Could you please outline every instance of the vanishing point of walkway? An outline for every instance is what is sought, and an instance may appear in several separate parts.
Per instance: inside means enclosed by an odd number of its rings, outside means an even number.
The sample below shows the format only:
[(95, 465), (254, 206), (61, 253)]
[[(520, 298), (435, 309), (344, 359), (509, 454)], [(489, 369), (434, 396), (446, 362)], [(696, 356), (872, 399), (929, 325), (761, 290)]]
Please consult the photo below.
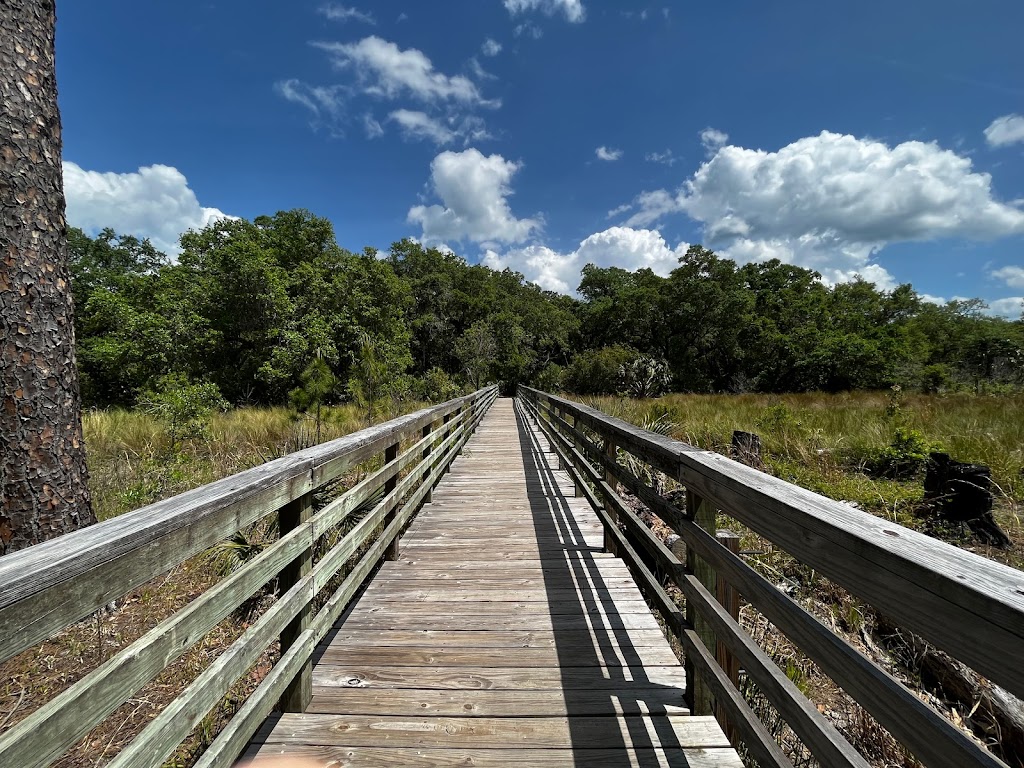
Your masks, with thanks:
[(683, 703), (684, 672), (622, 561), (602, 551), (601, 523), (584, 498), (578, 498), (543, 437), (510, 399), (499, 399), (401, 540), (401, 559), (386, 563), (314, 655), (313, 699), (306, 713), (273, 716), (259, 732), (246, 756), (289, 755), (307, 757), (323, 765), (372, 768), (426, 766), (674, 766), (738, 768), (741, 764), (712, 717), (690, 717)]

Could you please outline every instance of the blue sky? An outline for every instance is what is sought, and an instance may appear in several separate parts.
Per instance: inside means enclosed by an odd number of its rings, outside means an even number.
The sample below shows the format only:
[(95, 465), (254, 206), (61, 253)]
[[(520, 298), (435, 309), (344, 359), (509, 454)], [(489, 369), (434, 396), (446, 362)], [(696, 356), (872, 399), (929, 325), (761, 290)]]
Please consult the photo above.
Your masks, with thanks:
[(586, 262), (668, 272), (689, 243), (701, 243), (741, 262), (775, 257), (817, 270), (831, 283), (861, 274), (886, 288), (906, 281), (934, 300), (981, 296), (997, 314), (1020, 316), (1024, 280), (1024, 4), (1011, 0), (910, 0), (840, 4), (813, 1), (632, 4), (577, 0), (446, 0), (442, 2), (140, 2), (92, 0), (58, 4), (57, 56), (69, 222), (93, 232), (104, 226), (144, 237), (173, 254), (178, 234), (224, 215), (249, 217), (302, 206), (333, 221), (340, 245), (354, 251), (411, 236), (495, 267), (513, 267), (547, 288), (571, 293)]

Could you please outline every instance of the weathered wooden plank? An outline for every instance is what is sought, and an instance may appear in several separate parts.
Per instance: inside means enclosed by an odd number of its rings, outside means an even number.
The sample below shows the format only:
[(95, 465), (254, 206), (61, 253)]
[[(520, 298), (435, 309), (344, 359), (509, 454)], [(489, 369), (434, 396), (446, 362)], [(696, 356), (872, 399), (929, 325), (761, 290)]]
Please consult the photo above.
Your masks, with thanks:
[(561, 669), (554, 667), (425, 667), (391, 666), (374, 664), (357, 666), (335, 665), (321, 662), (314, 667), (313, 686), (396, 689), (497, 690), (567, 690), (620, 688), (632, 690), (643, 688), (684, 688), (686, 684), (683, 668), (676, 662), (669, 665), (572, 667)]
[(350, 647), (399, 647), (412, 646), (436, 648), (569, 648), (664, 646), (665, 639), (660, 630), (607, 631), (597, 630), (561, 630), (557, 631), (539, 630), (514, 631), (508, 630), (439, 630), (417, 629), (394, 630), (384, 633), (374, 630), (359, 629), (345, 626), (330, 637), (330, 643), (335, 646)]
[(377, 689), (328, 686), (317, 686), (306, 712), (310, 714), (343, 714), (436, 717), (565, 717), (628, 714), (690, 714), (685, 707), (681, 689), (647, 687), (639, 689), (618, 688), (577, 690), (461, 690), (419, 689), (393, 690), (383, 697)]
[(385, 666), (446, 666), (535, 667), (548, 666), (565, 668), (571, 667), (661, 665), (668, 665), (678, 661), (666, 643), (661, 647), (603, 648), (595, 646), (585, 651), (579, 648), (573, 648), (563, 652), (556, 648), (445, 648), (393, 647), (383, 646), (375, 648), (357, 647), (330, 647), (325, 650), (319, 660), (320, 664), (359, 666), (378, 664)]
[[(267, 724), (256, 737), (260, 753), (338, 755), (342, 765), (388, 759), (407, 766), (426, 756), (428, 765), (446, 765), (454, 755), (486, 766), (488, 756), (516, 754), (511, 764), (622, 764), (613, 757), (694, 766), (740, 765), (715, 722), (678, 716), (685, 674), (626, 568), (598, 551), (604, 526), (585, 498), (575, 499), (569, 475), (551, 475), (552, 456), (537, 453), (547, 443), (504, 402), (457, 460), (403, 539), (403, 557), (385, 565), (315, 654), (313, 710), (296, 719)], [(693, 744), (680, 748), (683, 733)], [(316, 628), (326, 628), (326, 613)]]
[(480, 602), (493, 601), (516, 602), (546, 602), (550, 600), (576, 600), (582, 603), (602, 603), (610, 605), (620, 598), (632, 600), (641, 598), (636, 586), (630, 588), (612, 589), (581, 589), (519, 590), (514, 588), (506, 590), (496, 589), (483, 590), (465, 589), (458, 591), (446, 590), (442, 588), (430, 589), (408, 589), (394, 588), (372, 592), (368, 590), (364, 599), (370, 602), (399, 601), (448, 602)]
[(361, 618), (366, 619), (396, 617), (412, 621), (433, 617), (460, 619), (471, 618), (478, 614), (490, 619), (501, 615), (524, 616), (538, 615), (559, 620), (570, 618), (597, 618), (637, 614), (643, 615), (652, 613), (649, 604), (642, 599), (618, 600), (611, 604), (596, 602), (581, 604), (578, 600), (545, 602), (493, 601), (436, 602), (416, 604), (400, 602), (376, 602), (364, 597), (358, 616), (350, 616), (345, 622)]
[(590, 768), (621, 768), (625, 766), (648, 766), (662, 768), (739, 768), (743, 765), (732, 748), (701, 747), (674, 749), (525, 749), (519, 748), (487, 749), (443, 748), (439, 749), (363, 747), (340, 747), (264, 744), (246, 753), (246, 758), (271, 758), (283, 755), (312, 761), (316, 765), (334, 766), (338, 768), (439, 768), (507, 768), (512, 765), (534, 768), (564, 768), (575, 765)]
[(904, 744), (916, 754), (928, 758), (929, 765), (989, 765), (1000, 765), (987, 753), (979, 753), (972, 741), (892, 676), (872, 662), (805, 611), (798, 604), (753, 570), (737, 556), (720, 547), (716, 541), (696, 527), (684, 526), (689, 545), (701, 551), (730, 582), (775, 625), (796, 643), (831, 677)]
[[(539, 612), (517, 612), (513, 603), (496, 603), (494, 609), (477, 611), (477, 615), (455, 614), (390, 614), (369, 616), (353, 616), (345, 621), (344, 627), (350, 629), (392, 630), (415, 626), (421, 629), (439, 631), (457, 630), (476, 631), (552, 631), (558, 633), (589, 629), (614, 630), (660, 630), (658, 623), (645, 603), (643, 612), (584, 615), (580, 614), (549, 616)], [(442, 603), (444, 607), (458, 605), (454, 603)], [(525, 604), (540, 606), (544, 604)]]
[(222, 653), (179, 695), (169, 704), (108, 764), (109, 768), (134, 768), (161, 764), (205, 715), (225, 694), (236, 680), (249, 668), (285, 627), (313, 598), (313, 581), (311, 575), (306, 575)]
[(245, 748), (246, 744), (274, 709), (275, 702), (279, 700), (290, 681), (302, 669), (313, 650), (314, 639), (311, 631), (307, 630), (295, 640), (292, 646), (278, 662), (206, 749), (195, 764), (195, 768), (225, 768), (234, 764), (238, 754)]
[(35, 765), (47, 765), (192, 646), (245, 599), (276, 575), (282, 567), (312, 545), (312, 528), (307, 524), (288, 534), (259, 555), (252, 561), (150, 631), (85, 677), (49, 701), (0, 737), (0, 764), (29, 768)]
[(451, 564), (439, 564), (401, 560), (388, 562), (383, 565), (376, 578), (380, 580), (428, 579), (439, 580), (505, 576), (513, 578), (539, 578), (550, 575), (578, 574), (615, 577), (629, 574), (628, 568), (619, 558), (597, 560), (590, 563), (570, 563), (548, 560), (519, 563), (513, 565), (491, 561), (462, 562)]
[[(519, 718), (459, 718), (453, 717), (413, 718), (312, 714), (284, 714), (264, 739), (264, 743), (361, 746), (505, 748), (512, 744), (520, 748), (569, 748), (585, 743), (585, 749), (652, 748), (680, 749), (685, 746), (724, 747), (729, 746), (714, 720), (679, 716), (651, 716)], [(701, 743), (692, 744), (696, 736)]]
[(635, 581), (627, 577), (589, 577), (585, 575), (574, 577), (571, 573), (538, 578), (490, 578), (486, 577), (459, 579), (415, 579), (375, 580), (367, 592), (376, 594), (402, 590), (431, 590), (435, 591), (448, 589), (499, 590), (521, 589), (528, 591), (549, 591), (557, 589), (600, 590), (613, 590), (634, 588)]
[(481, 402), (495, 394), (489, 389), (276, 460), (89, 527), (3, 557), (0, 566), (0, 662), (7, 659), (228, 536), (309, 491), (377, 452), (384, 441), (403, 434), (468, 402)]

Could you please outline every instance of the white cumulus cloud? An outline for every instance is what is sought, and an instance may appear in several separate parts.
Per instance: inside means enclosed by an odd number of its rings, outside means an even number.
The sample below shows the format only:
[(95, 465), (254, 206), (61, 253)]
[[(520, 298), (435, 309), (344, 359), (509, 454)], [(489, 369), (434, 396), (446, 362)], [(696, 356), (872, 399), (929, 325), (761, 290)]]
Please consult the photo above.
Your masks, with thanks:
[(376, 20), (370, 13), (362, 11), (356, 8), (333, 3), (328, 3), (319, 9), (322, 14), (331, 20), (343, 22), (353, 20), (373, 25), (376, 24)]
[(582, 22), (585, 17), (585, 10), (580, 0), (504, 0), (504, 7), (513, 15), (529, 11), (538, 10), (548, 15), (553, 15), (559, 12), (563, 13), (570, 22), (577, 23)]
[(566, 294), (574, 293), (579, 284), (581, 269), (589, 263), (605, 268), (614, 266), (633, 271), (647, 267), (659, 275), (666, 276), (678, 265), (678, 260), (686, 251), (690, 244), (682, 243), (671, 249), (658, 231), (623, 227), (613, 227), (591, 235), (582, 241), (576, 249), (568, 253), (560, 253), (541, 244), (512, 249), (499, 253), (492, 249), (486, 251), (481, 263), (495, 269), (510, 268), (522, 273), (529, 280), (548, 290)]
[(988, 301), (988, 310), (986, 314), (1003, 317), (1014, 320), (1019, 319), (1024, 315), (1024, 296), (1016, 296), (992, 300)]
[(664, 190), (643, 193), (633, 203), (634, 212), (624, 223), (628, 226), (645, 226), (673, 213), (683, 213), (703, 224), (705, 238), (719, 251), (740, 261), (776, 259), (821, 271), (827, 281), (838, 282), (858, 273), (887, 287), (893, 280), (880, 265), (871, 263), (875, 254), (888, 243), (954, 237), (985, 239), (1024, 233), (1024, 210), (994, 199), (989, 174), (974, 171), (970, 160), (931, 143), (907, 142), (891, 147), (879, 141), (825, 132), (817, 136), (801, 139), (775, 152), (724, 145), (675, 193)]
[(130, 234), (140, 238), (149, 238), (156, 249), (175, 256), (180, 252), (178, 239), (183, 232), (204, 227), (220, 219), (232, 218), (216, 208), (201, 206), (185, 176), (174, 167), (158, 164), (142, 167), (135, 172), (121, 173), (86, 170), (74, 162), (63, 161), (63, 171), (68, 223), (92, 234), (108, 226), (120, 234)]
[(408, 213), (408, 221), (422, 226), (422, 241), (430, 244), (449, 241), (521, 243), (541, 228), (540, 218), (515, 218), (507, 199), (512, 193), (510, 185), (511, 179), (521, 166), (496, 154), (485, 156), (473, 147), (461, 152), (446, 151), (436, 156), (431, 165), (431, 188), (442, 201), (441, 205), (416, 205)]
[(601, 145), (595, 151), (596, 156), (603, 161), (609, 161), (609, 162), (618, 160), (622, 157), (623, 153), (622, 149), (610, 148)]
[(406, 137), (414, 139), (427, 139), (441, 145), (449, 143), (455, 138), (455, 134), (438, 120), (420, 111), (401, 109), (390, 113), (389, 118), (400, 126)]
[(488, 37), (481, 46), (482, 53), (486, 56), (491, 57), (497, 56), (501, 51), (503, 47), (500, 43)]
[(354, 43), (319, 42), (314, 45), (328, 53), (334, 66), (341, 70), (352, 71), (366, 93), (390, 99), (407, 95), (426, 103), (451, 102), (473, 105), (493, 105), (485, 101), (473, 81), (462, 75), (449, 76), (436, 70), (431, 61), (423, 52), (414, 48), (402, 49), (394, 43), (375, 36), (370, 36)]
[(728, 142), (729, 137), (727, 133), (709, 127), (700, 132), (700, 136), (701, 142), (706, 151), (710, 154), (714, 154), (716, 152)]
[(1016, 143), (1024, 142), (1024, 116), (1016, 114), (1009, 114), (996, 119), (985, 129), (984, 134), (989, 145), (994, 147), (998, 147)]
[(1015, 288), (1024, 288), (1024, 267), (1016, 266), (1009, 266), (994, 270), (990, 273), (992, 277), (1002, 280), (1010, 287)]

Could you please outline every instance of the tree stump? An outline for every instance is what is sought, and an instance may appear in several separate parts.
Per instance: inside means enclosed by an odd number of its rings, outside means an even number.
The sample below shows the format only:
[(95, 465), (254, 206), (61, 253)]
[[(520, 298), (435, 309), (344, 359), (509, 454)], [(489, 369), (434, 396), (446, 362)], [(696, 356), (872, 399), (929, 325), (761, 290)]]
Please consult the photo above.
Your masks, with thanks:
[(947, 454), (933, 451), (929, 457), (924, 485), (925, 499), (934, 513), (943, 520), (961, 525), (966, 524), (975, 535), (984, 543), (1007, 549), (1011, 543), (1009, 538), (996, 522), (992, 513), (993, 501), (991, 471), (988, 466), (955, 461)]
[(731, 448), (732, 456), (737, 460), (749, 466), (759, 469), (763, 468), (761, 440), (757, 434), (736, 430), (732, 434)]

